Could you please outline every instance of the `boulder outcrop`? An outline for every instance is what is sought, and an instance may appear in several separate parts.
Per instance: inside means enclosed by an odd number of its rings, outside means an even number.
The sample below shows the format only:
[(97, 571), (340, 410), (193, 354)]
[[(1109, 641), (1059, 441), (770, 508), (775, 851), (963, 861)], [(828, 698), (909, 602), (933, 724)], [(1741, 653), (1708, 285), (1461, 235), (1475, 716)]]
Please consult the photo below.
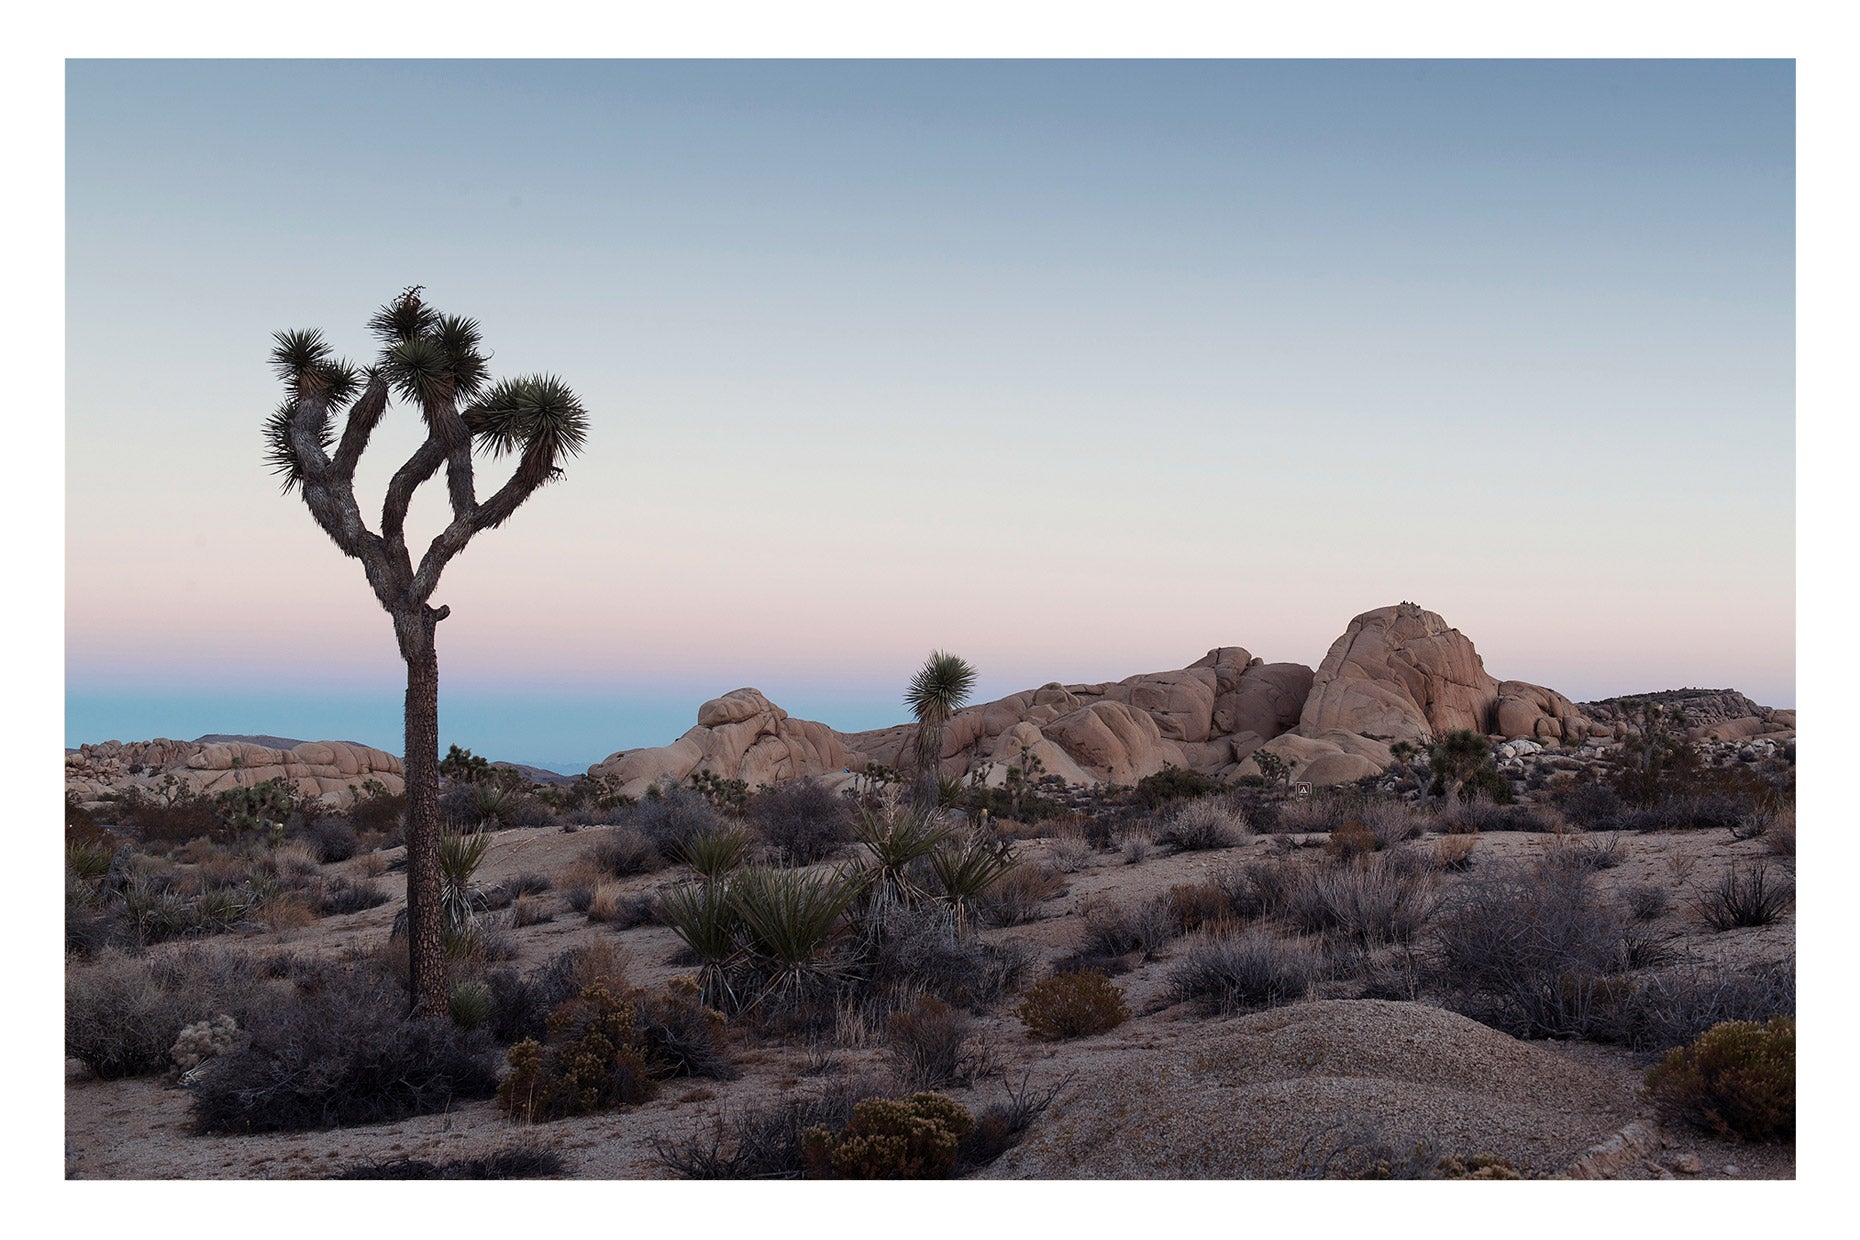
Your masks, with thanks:
[(741, 688), (704, 703), (698, 711), (698, 724), (669, 746), (618, 751), (590, 768), (589, 775), (614, 777), (625, 795), (638, 796), (663, 775), (681, 780), (700, 770), (755, 786), (846, 770), (853, 758), (839, 734), (823, 723), (792, 718), (755, 688)]
[(402, 791), (403, 768), (399, 758), (379, 749), (343, 741), (301, 742), (290, 748), (277, 748), (243, 740), (183, 741), (161, 738), (149, 741), (125, 743), (114, 741), (85, 745), (66, 755), (66, 789), (83, 803), (96, 803), (108, 795), (137, 790), (155, 792), (169, 776), (188, 791), (210, 795), (238, 787), (248, 787), (274, 778), (289, 781), (298, 795), (317, 797), (338, 808), (352, 804), (362, 783), (376, 781), (392, 792)]

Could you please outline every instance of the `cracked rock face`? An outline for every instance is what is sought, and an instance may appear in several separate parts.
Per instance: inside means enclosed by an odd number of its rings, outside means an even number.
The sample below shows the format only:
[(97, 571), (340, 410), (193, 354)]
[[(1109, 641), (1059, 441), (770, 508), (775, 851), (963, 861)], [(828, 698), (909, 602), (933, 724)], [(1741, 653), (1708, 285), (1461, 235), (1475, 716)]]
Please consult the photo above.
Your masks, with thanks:
[(1459, 728), (1490, 732), (1500, 683), (1487, 673), (1471, 642), (1437, 615), (1409, 602), (1357, 615), (1330, 649), (1319, 668), (1301, 714), (1298, 732), (1311, 737), (1333, 729), (1388, 741), (1405, 740), (1415, 744)]

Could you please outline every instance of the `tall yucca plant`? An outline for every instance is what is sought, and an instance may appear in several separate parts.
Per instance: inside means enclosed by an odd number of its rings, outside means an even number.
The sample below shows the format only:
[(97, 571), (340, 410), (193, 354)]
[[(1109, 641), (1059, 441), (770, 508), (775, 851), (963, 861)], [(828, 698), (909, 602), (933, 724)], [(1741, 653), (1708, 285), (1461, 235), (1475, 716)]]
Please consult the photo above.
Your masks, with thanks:
[[(413, 1009), (428, 1016), (444, 1014), (447, 998), (439, 840), (436, 625), (449, 615), (449, 607), (429, 605), (443, 570), (477, 534), (502, 524), (540, 488), (563, 475), (562, 464), (583, 449), (588, 415), (577, 395), (554, 376), (534, 375), (492, 383), (477, 321), (436, 311), (415, 286), (381, 308), (367, 323), (381, 346), (374, 365), (361, 369), (337, 357), (319, 329), (276, 332), (270, 361), (284, 388), (283, 401), (264, 423), (265, 458), (288, 492), (298, 490), (316, 523), (346, 556), (361, 560), (366, 580), (391, 618), (406, 672), (404, 770), (407, 799), (408, 909)], [(393, 396), (413, 408), (425, 426), (425, 438), (388, 482), (378, 531), (367, 528), (354, 490), (356, 468)], [(451, 518), (415, 562), (404, 526), (416, 491), (443, 470)], [(478, 499), (473, 453), (517, 458), (512, 475), (493, 495)], [(348, 406), (338, 434), (338, 408)]]
[(965, 705), (977, 679), (975, 669), (961, 657), (942, 651), (934, 651), (911, 680), (903, 701), (916, 718), (914, 753), (917, 770), (916, 790), (919, 803), (928, 807), (937, 804), (940, 793), (939, 777), (945, 726), (955, 712)]

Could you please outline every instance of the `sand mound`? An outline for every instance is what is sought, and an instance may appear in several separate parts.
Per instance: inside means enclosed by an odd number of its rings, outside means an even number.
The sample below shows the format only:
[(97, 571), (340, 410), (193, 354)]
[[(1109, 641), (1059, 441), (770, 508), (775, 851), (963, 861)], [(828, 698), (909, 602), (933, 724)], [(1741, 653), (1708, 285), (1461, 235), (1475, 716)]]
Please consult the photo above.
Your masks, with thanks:
[(1635, 1117), (1635, 1101), (1604, 1075), (1444, 1010), (1416, 1004), (1364, 1000), (1313, 1002), (1197, 1026), (1169, 1047), (1128, 1052), (1113, 1071), (1096, 1071), (1064, 1092), (1026, 1141), (988, 1171), (991, 1178), (1283, 1178), (1293, 1174), (1307, 1141), (1335, 1125), (1346, 1131), (1373, 1130), (1393, 1146), (1429, 1138), (1446, 1154), (1496, 1153), (1523, 1169), (1555, 1174)]

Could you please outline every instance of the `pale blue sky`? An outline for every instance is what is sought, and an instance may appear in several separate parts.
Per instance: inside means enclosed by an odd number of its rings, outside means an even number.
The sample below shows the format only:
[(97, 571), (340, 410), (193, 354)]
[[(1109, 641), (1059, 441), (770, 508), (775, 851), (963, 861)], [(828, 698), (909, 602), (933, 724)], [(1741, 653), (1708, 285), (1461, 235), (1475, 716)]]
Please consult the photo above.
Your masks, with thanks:
[(260, 468), (257, 426), (276, 398), (263, 358), (271, 329), (315, 325), (363, 356), (367, 313), (407, 283), (482, 321), (499, 371), (554, 370), (580, 389), (596, 416), (588, 454), (503, 529), (481, 537), (441, 585), (442, 737), (493, 755), (566, 767), (678, 734), (705, 697), (754, 683), (794, 712), (850, 729), (898, 720), (900, 685), (931, 646), (960, 650), (981, 666), (983, 694), (1183, 665), (1219, 643), (1314, 665), (1355, 612), (1409, 598), (1435, 609), (1475, 640), (1490, 670), (1586, 697), (1686, 684), (1732, 685), (1779, 706), (1794, 702), (1794, 90), (1789, 62), (1278, 62), (1111, 62), (72, 62), (67, 73), (67, 742), (225, 730), (350, 736), (396, 750), (400, 669), (387, 625), (360, 578)]

